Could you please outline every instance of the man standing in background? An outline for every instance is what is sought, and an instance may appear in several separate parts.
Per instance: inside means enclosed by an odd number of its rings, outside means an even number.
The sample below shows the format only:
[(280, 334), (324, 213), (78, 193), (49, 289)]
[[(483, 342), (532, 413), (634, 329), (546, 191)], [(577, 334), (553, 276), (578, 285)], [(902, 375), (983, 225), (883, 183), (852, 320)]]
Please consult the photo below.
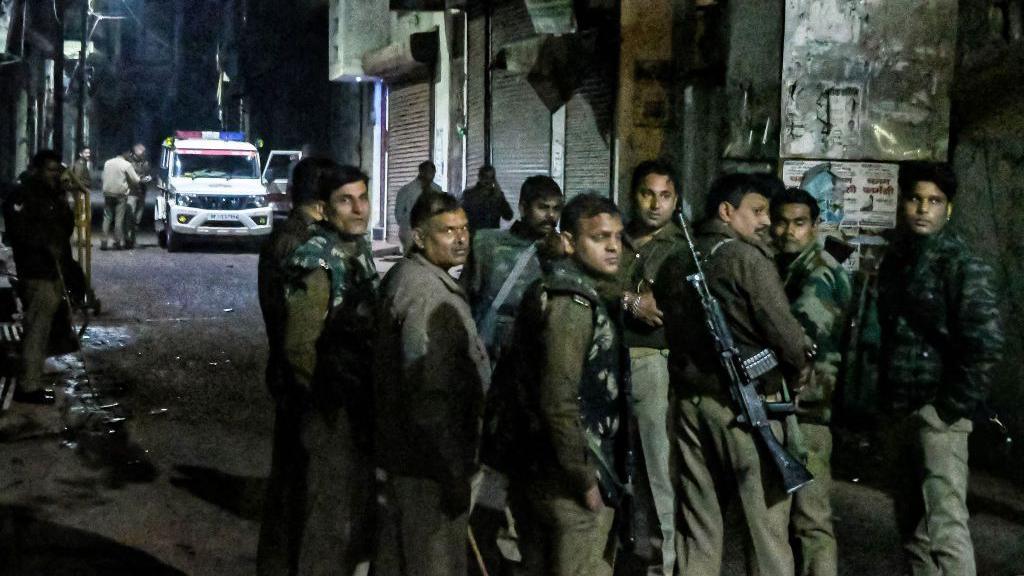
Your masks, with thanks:
[(133, 166), (125, 156), (119, 155), (105, 161), (102, 176), (102, 189), (104, 197), (103, 224), (102, 222), (103, 238), (99, 249), (106, 251), (112, 242), (113, 249), (118, 250), (122, 248), (122, 243), (125, 238), (125, 220), (127, 205), (127, 200), (133, 187), (138, 186), (141, 181)]
[(442, 192), (441, 188), (433, 182), (436, 172), (436, 166), (430, 161), (425, 161), (419, 164), (417, 178), (405, 185), (396, 194), (395, 215), (399, 229), (399, 236), (403, 250), (406, 254), (411, 250), (413, 242), (413, 227), (411, 223), (411, 213), (414, 205), (421, 194), (428, 191)]
[(126, 201), (124, 234), (125, 238), (125, 249), (131, 249), (135, 247), (137, 231), (142, 219), (149, 182), (152, 180), (150, 163), (146, 154), (146, 149), (144, 145), (137, 142), (126, 155), (126, 159), (130, 162), (139, 179), (139, 184), (130, 186), (130, 191)]
[(510, 220), (514, 219), (514, 214), (496, 180), (496, 175), (494, 167), (490, 165), (484, 165), (479, 170), (477, 184), (464, 192), (461, 201), (462, 206), (467, 215), (471, 235), (482, 229), (495, 229), (500, 227), (501, 220)]

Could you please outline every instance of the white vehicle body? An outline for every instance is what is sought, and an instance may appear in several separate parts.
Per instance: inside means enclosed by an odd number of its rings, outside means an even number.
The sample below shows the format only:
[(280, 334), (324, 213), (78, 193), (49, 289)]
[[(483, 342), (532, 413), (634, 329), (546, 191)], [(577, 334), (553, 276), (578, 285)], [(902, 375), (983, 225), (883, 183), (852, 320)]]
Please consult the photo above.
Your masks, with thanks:
[(239, 237), (267, 235), (271, 232), (273, 216), (261, 178), (258, 151), (251, 143), (241, 141), (241, 133), (193, 132), (180, 132), (164, 141), (160, 165), (162, 186), (156, 202), (154, 218), (155, 227), (162, 244), (172, 251), (181, 247), (183, 236), (202, 237)]

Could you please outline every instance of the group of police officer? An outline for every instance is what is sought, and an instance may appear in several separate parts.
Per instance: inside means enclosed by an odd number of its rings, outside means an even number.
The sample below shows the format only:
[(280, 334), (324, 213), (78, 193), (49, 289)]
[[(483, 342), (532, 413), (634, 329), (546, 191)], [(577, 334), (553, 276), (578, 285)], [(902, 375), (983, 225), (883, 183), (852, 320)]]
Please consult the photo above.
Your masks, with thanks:
[[(851, 295), (850, 277), (818, 238), (818, 203), (807, 193), (765, 175), (727, 175), (713, 183), (691, 245), (679, 213), (681, 189), (670, 164), (644, 161), (633, 174), (627, 223), (611, 200), (586, 193), (565, 202), (558, 184), (548, 176), (532, 176), (521, 187), (518, 218), (508, 230), (481, 229), (471, 239), (465, 213), (453, 195), (425, 190), (410, 211), (411, 248), (381, 281), (365, 237), (370, 211), (365, 173), (311, 157), (296, 165), (291, 186), (294, 212), (265, 245), (260, 256), (259, 289), (270, 345), (267, 380), (277, 405), (273, 461), (258, 556), (260, 574), (350, 574), (368, 560), (377, 575), (466, 574), (467, 536), (481, 462), (507, 477), (507, 505), (519, 540), (515, 574), (610, 575), (631, 519), (631, 460), (642, 455), (656, 519), (657, 574), (718, 575), (729, 509), (741, 511), (735, 535), (747, 545), (748, 573), (792, 576), (837, 574), (830, 502), (831, 411)], [(896, 511), (912, 574), (975, 574), (966, 510), (967, 434), (1001, 351), (1002, 339), (991, 273), (946, 226), (957, 183), (944, 165), (908, 164), (901, 169), (901, 226), (878, 274), (878, 305), (883, 331), (880, 405), (893, 462), (904, 468)], [(699, 265), (744, 357), (769, 348), (780, 367), (759, 380), (764, 401), (796, 399), (796, 415), (772, 424), (772, 432), (815, 476), (814, 482), (790, 496), (747, 427), (740, 424), (697, 296), (686, 281)], [(457, 280), (448, 272), (463, 265)]]

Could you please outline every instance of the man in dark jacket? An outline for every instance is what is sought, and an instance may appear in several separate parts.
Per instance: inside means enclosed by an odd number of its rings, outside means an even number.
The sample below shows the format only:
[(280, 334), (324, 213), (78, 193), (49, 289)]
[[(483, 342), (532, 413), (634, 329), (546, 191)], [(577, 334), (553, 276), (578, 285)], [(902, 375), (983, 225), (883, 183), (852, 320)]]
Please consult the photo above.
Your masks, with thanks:
[(43, 366), (46, 357), (54, 319), (62, 301), (64, 288), (62, 267), (71, 259), (70, 238), (74, 225), (73, 215), (59, 181), (63, 170), (60, 156), (52, 150), (42, 150), (33, 157), (28, 170), (20, 184), (6, 200), (3, 207), (7, 237), (12, 248), (18, 276), (19, 295), (24, 308), (21, 368), (14, 400), (19, 401), (46, 404), (54, 403), (54, 392), (44, 381)]
[[(737, 409), (723, 380), (717, 354), (708, 335), (696, 292), (685, 286), (678, 299), (666, 301), (674, 384), (678, 399), (677, 448), (680, 459), (677, 488), (682, 515), (679, 563), (682, 574), (719, 574), (725, 533), (723, 503), (738, 498), (749, 535), (751, 568), (761, 575), (790, 576), (795, 572), (788, 531), (790, 500), (776, 471), (762, 458), (750, 428), (736, 425)], [(767, 240), (769, 225), (769, 200), (773, 183), (764, 178), (738, 174), (721, 177), (713, 184), (706, 204), (705, 219), (695, 241), (710, 292), (718, 299), (740, 353), (746, 358), (768, 347), (778, 358), (781, 368), (762, 378), (762, 393), (769, 402), (782, 400), (783, 373), (794, 383), (806, 362), (805, 332), (791, 313)], [(782, 424), (774, 422), (771, 429), (781, 440)], [(675, 277), (683, 278), (686, 272), (680, 270)]]
[(501, 220), (511, 220), (515, 217), (512, 210), (496, 180), (496, 173), (494, 167), (490, 165), (484, 165), (479, 169), (477, 184), (463, 192), (461, 203), (466, 213), (469, 224), (471, 235), (475, 235), (477, 231), (485, 229), (495, 229), (500, 227)]
[(966, 502), (968, 475), (968, 437), (972, 429), (972, 416), (986, 398), (995, 365), (1001, 360), (1004, 340), (991, 268), (975, 257), (956, 233), (946, 227), (957, 187), (955, 176), (947, 165), (909, 163), (900, 168), (901, 209), (898, 237), (880, 266), (878, 282), (882, 356), (879, 367), (882, 410), (891, 420), (885, 434), (887, 452), (895, 468), (889, 473), (896, 485), (895, 505), (906, 561), (913, 574), (972, 576), (976, 573)]
[(385, 498), (375, 571), (380, 576), (407, 575), (457, 576), (466, 573), (466, 541), (471, 477), (477, 472), (477, 455), (484, 388), (491, 374), (485, 347), (479, 338), (463, 288), (448, 274), (448, 270), (465, 262), (469, 249), (469, 235), (465, 214), (452, 195), (427, 191), (418, 198), (411, 212), (413, 250), (388, 273), (382, 282), (375, 356), (376, 462), (386, 474)]
[(261, 247), (258, 265), (258, 295), (267, 334), (269, 351), (266, 372), (266, 383), (276, 405), (276, 414), (271, 469), (266, 495), (258, 549), (257, 566), (259, 575), (290, 574), (296, 569), (305, 513), (306, 477), (308, 454), (301, 440), (301, 422), (310, 405), (307, 391), (296, 383), (287, 361), (284, 341), (288, 318), (285, 292), (286, 278), (286, 259), (312, 236), (314, 224), (323, 219), (324, 206), (318, 196), (318, 187), (324, 173), (337, 167), (333, 161), (321, 158), (309, 158), (301, 161), (296, 167), (291, 185), (293, 208), (288, 218), (274, 227), (273, 232)]

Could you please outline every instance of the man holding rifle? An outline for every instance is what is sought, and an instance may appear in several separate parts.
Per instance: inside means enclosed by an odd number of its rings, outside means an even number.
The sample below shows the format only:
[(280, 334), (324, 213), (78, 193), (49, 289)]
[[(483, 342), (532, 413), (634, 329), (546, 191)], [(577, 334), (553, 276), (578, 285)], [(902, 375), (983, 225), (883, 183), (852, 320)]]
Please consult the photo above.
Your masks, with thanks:
[[(769, 229), (769, 200), (776, 183), (765, 177), (736, 174), (722, 177), (713, 184), (707, 200), (705, 216), (694, 243), (705, 281), (695, 282), (697, 265), (679, 270), (678, 295), (664, 303), (677, 400), (678, 497), (681, 510), (681, 536), (677, 539), (680, 574), (719, 574), (722, 560), (725, 504), (738, 497), (748, 534), (748, 574), (791, 576), (795, 568), (788, 538), (789, 494), (807, 482), (806, 470), (781, 449), (782, 429), (780, 421), (767, 422), (765, 405), (785, 400), (784, 380), (797, 383), (808, 359), (804, 332), (791, 312), (766, 239)], [(764, 369), (777, 359), (780, 369), (757, 375), (757, 366), (747, 368), (740, 365), (760, 353)]]

